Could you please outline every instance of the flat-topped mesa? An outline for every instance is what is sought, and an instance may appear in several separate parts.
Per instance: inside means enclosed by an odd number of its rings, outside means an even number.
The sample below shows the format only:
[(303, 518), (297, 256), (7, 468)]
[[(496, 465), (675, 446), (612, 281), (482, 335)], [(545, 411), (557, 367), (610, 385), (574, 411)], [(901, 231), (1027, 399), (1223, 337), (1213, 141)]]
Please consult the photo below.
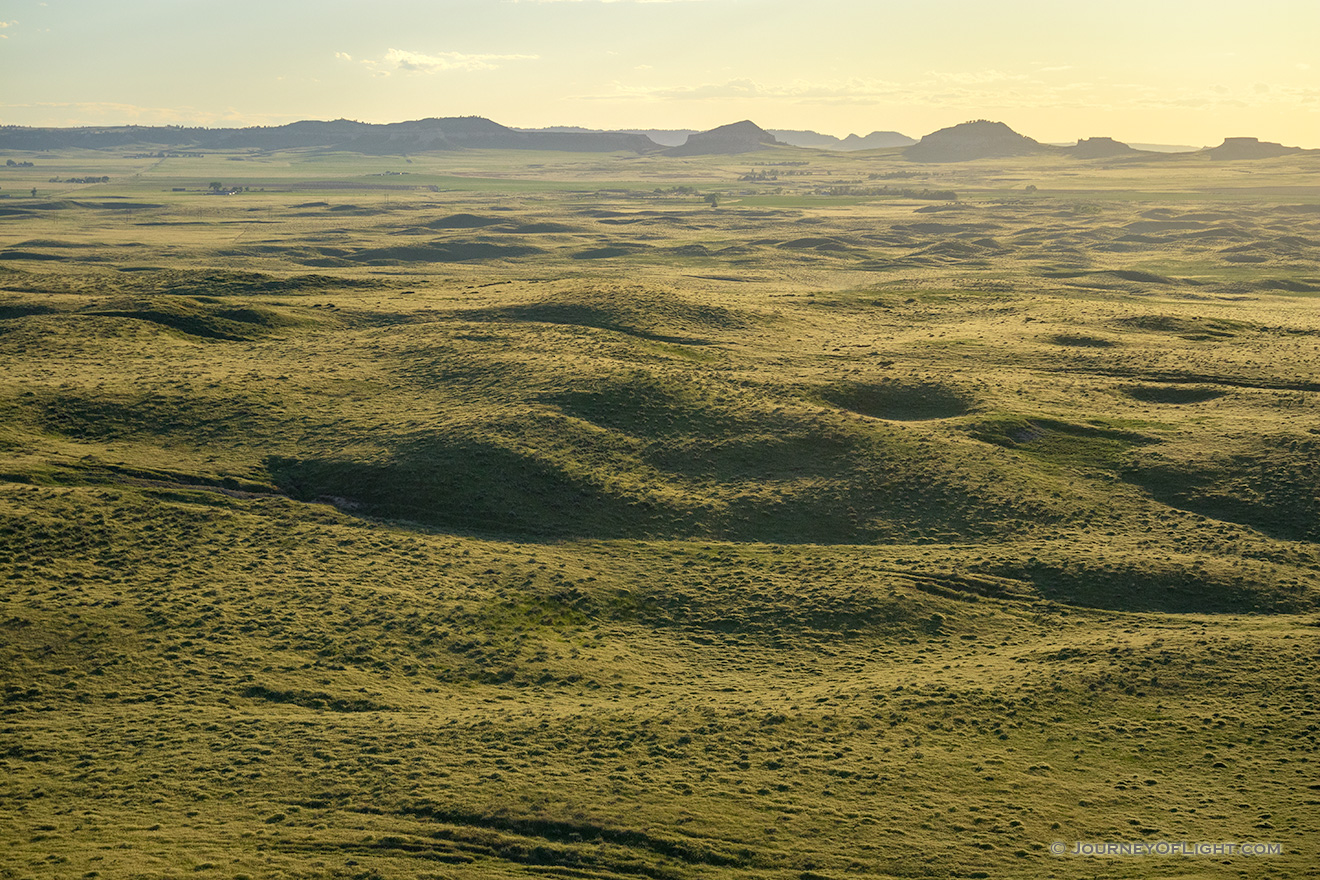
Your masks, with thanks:
[(1003, 123), (986, 120), (975, 120), (939, 130), (924, 137), (918, 143), (907, 148), (903, 154), (910, 160), (922, 162), (955, 162), (981, 159), (1031, 155), (1050, 151), (1033, 139), (1019, 134)]
[(1204, 151), (1209, 157), (1220, 160), (1235, 160), (1272, 158), (1302, 151), (1297, 147), (1288, 147), (1278, 143), (1261, 141), (1254, 137), (1232, 137), (1226, 139), (1220, 146)]
[(1074, 146), (1065, 148), (1065, 152), (1074, 158), (1087, 159), (1107, 158), (1138, 155), (1143, 152), (1109, 137), (1093, 137), (1080, 140)]
[(685, 143), (665, 151), (666, 155), (681, 156), (733, 154), (759, 151), (782, 144), (774, 136), (750, 121), (745, 120), (739, 122), (721, 126), (711, 130), (690, 135)]

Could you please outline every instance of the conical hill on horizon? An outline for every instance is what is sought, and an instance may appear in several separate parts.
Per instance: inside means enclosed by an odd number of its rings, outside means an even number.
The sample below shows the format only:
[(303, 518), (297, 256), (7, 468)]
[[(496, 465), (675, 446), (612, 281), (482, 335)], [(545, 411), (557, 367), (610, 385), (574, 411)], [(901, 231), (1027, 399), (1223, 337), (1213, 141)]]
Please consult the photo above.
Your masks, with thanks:
[(676, 156), (735, 154), (758, 151), (764, 148), (783, 145), (774, 136), (749, 120), (744, 120), (690, 135), (684, 144), (665, 150), (667, 155)]

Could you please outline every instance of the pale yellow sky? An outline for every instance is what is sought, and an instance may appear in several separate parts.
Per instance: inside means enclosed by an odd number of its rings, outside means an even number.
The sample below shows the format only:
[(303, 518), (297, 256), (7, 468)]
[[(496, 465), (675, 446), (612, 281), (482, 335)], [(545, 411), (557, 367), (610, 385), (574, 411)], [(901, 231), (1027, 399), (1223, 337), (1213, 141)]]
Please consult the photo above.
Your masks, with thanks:
[(1174, 0), (1107, 0), (1103, 3), (967, 0), (814, 0), (261, 0), (0, 0), (0, 123), (24, 125), (126, 124), (245, 125), (343, 117), (378, 122), (476, 113), (511, 126), (581, 125), (586, 127), (707, 128), (748, 117), (767, 128), (807, 128), (838, 135), (893, 129), (915, 137), (972, 118), (995, 118), (1038, 140), (1063, 142), (1101, 134), (1129, 142), (1213, 145), (1228, 136), (1247, 136), (1320, 149), (1320, 4), (1312, 0), (1258, 0), (1254, 3)]

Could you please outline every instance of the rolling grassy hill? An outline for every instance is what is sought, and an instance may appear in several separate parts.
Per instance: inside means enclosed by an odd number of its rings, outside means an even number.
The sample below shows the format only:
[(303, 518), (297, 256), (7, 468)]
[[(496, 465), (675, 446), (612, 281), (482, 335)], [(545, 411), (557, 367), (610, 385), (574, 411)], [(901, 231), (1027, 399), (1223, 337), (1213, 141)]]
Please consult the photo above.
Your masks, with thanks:
[[(745, 182), (756, 158), (451, 152), (396, 159), (291, 152), (146, 159), (68, 151), (7, 172), (3, 192), (42, 191), (0, 201), (0, 645), (1, 877), (783, 877), (1309, 876), (1317, 840), (1316, 711), (1320, 214), (1309, 154), (1252, 161), (1250, 176), (1196, 157), (1145, 165), (1036, 156), (918, 168), (894, 153), (806, 154), (792, 176)], [(1097, 857), (1052, 853), (1077, 841), (1266, 842), (1274, 855)], [(111, 181), (50, 191), (49, 177), (110, 176)], [(912, 197), (919, 190), (956, 190), (956, 202)], [(206, 195), (217, 176), (242, 193)]]

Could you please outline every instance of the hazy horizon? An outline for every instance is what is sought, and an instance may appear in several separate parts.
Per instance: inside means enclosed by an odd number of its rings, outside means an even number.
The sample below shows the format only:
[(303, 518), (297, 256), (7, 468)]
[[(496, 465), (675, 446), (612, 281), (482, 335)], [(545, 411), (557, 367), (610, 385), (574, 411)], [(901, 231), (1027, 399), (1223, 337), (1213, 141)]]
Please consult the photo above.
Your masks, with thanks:
[(1320, 148), (1320, 71), (1313, 62), (1312, 36), (1320, 30), (1320, 7), (1294, 0), (1263, 0), (1244, 18), (1237, 4), (1172, 2), (1155, 5), (1123, 0), (1093, 7), (1016, 2), (990, 5), (954, 0), (910, 6), (827, 0), (806, 16), (788, 0), (415, 0), (291, 2), (130, 0), (113, 6), (77, 0), (17, 0), (0, 18), (0, 75), (10, 87), (0, 106), (0, 124), (35, 126), (158, 124), (221, 126), (277, 125), (304, 119), (348, 118), (377, 123), (438, 116), (479, 115), (522, 128), (570, 125), (601, 129), (709, 128), (748, 117), (767, 129), (813, 130), (838, 137), (892, 129), (914, 137), (973, 118), (995, 118), (1044, 143), (1105, 135), (1129, 143), (1215, 145), (1226, 137), (1247, 136), (1309, 148)]
[[(277, 127), (298, 122), (326, 123), (342, 121), (363, 124), (367, 121), (346, 117), (292, 120), (288, 123), (264, 123), (248, 125), (238, 121), (214, 126), (173, 123), (101, 123), (73, 124), (66, 126), (19, 126), (35, 128), (112, 128), (134, 126), (162, 128), (177, 126), (208, 130)], [(644, 127), (604, 128), (566, 124), (539, 126), (525, 126), (492, 119), (492, 121), (514, 131), (529, 132), (541, 132), (563, 130), (609, 133), (670, 133), (687, 135), (707, 130), (689, 126), (669, 128)], [(843, 141), (849, 137), (865, 138), (872, 134), (885, 133), (904, 135), (918, 141), (930, 131), (914, 134), (889, 130), (854, 131), (838, 134), (802, 128), (773, 128), (758, 126), (771, 133), (797, 132), (828, 136)], [(1135, 148), (1166, 152), (1189, 152), (1215, 147), (1214, 143), (1200, 145), (1134, 142), (1127, 144)], [(1081, 137), (1066, 141), (1040, 142), (1051, 146), (1069, 147), (1081, 142)], [(390, 120), (383, 124), (412, 122), (421, 120)], [(468, 118), (489, 118), (469, 113)], [(0, 123), (0, 125), (18, 125), (14, 123)], [(655, 0), (655, 2), (669, 2), (669, 0)], [(1029, 133), (1017, 131), (1029, 137)]]

